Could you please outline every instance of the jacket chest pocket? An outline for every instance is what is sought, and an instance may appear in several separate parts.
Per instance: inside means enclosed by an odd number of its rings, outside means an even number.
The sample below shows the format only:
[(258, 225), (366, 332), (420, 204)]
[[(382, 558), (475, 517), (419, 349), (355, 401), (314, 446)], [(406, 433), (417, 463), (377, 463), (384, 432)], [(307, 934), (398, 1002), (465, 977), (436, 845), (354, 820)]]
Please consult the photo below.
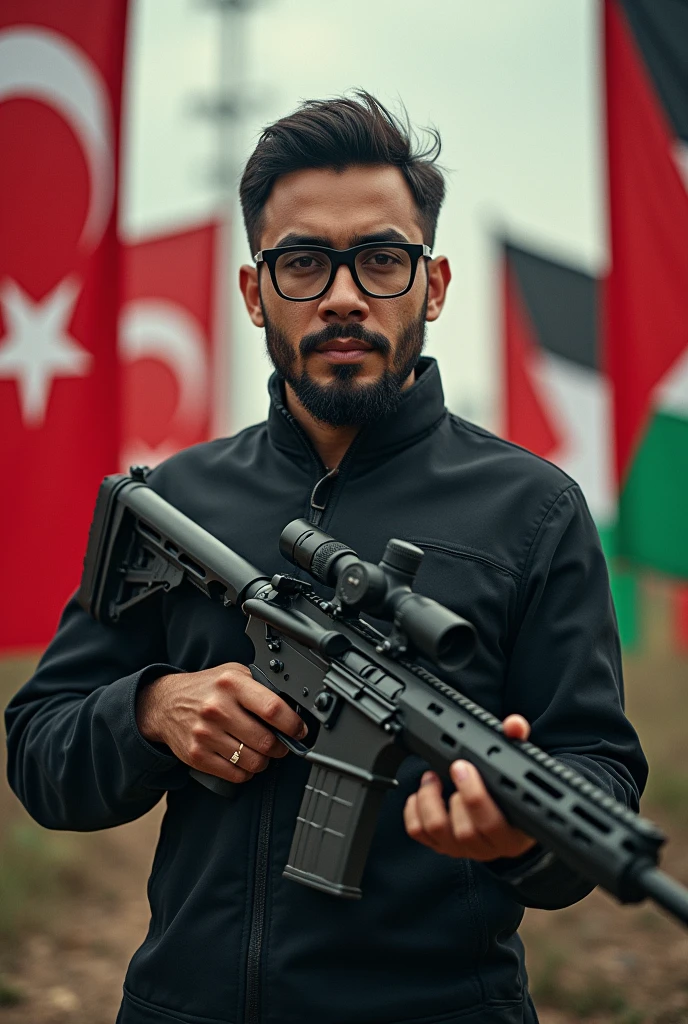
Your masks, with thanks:
[(488, 560), (442, 543), (423, 539), (412, 539), (425, 553), (413, 587), (417, 592), (432, 598), (468, 620), (476, 628), (477, 640), (475, 653), (470, 662), (456, 673), (437, 673), (451, 685), (494, 714), (500, 716), (516, 611), (518, 580), (512, 573)]

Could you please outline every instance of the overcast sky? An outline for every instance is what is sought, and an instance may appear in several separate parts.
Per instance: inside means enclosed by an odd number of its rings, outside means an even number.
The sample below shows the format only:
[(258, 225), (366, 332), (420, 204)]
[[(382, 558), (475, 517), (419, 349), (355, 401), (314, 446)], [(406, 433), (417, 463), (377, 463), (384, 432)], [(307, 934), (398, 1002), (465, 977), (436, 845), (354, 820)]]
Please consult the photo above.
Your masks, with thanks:
[[(450, 169), (446, 202), (441, 214), (435, 251), (449, 256), (454, 276), (441, 320), (429, 326), (427, 351), (440, 360), (448, 406), (493, 427), (497, 425), (499, 370), (497, 347), (498, 290), (494, 272), (494, 233), (498, 231), (597, 273), (605, 259), (600, 168), (599, 9), (596, 0), (438, 0), (431, 4), (408, 0), (264, 0), (245, 21), (246, 92), (254, 105), (243, 126), (235, 155), (238, 165), (247, 158), (262, 126), (294, 108), (301, 99), (334, 95), (354, 87), (364, 87), (392, 106), (401, 98), (416, 125), (435, 123), (443, 137), (442, 163)], [(215, 131), (190, 112), (195, 99), (217, 86), (219, 63), (218, 16), (204, 0), (132, 0), (124, 216), (126, 232), (134, 236), (189, 223), (212, 212), (218, 197), (209, 177), (218, 146)], [(265, 383), (270, 367), (263, 353), (262, 337), (235, 302), (232, 401), (234, 430), (265, 417)], [(239, 263), (249, 258), (248, 246), (237, 224), (235, 252)]]

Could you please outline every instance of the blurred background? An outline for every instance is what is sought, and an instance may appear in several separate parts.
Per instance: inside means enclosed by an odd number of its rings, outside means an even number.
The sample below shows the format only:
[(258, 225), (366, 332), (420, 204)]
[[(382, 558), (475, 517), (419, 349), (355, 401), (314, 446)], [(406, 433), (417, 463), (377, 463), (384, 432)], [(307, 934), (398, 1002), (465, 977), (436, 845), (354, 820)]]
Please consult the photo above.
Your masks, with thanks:
[[(671, 835), (664, 864), (688, 884), (688, 724), (685, 719), (688, 652), (688, 0), (438, 0), (430, 7), (397, 0), (327, 4), (313, 0), (123, 0), (5, 0), (0, 7), (0, 461), (3, 589), (0, 619), (0, 696), (3, 704), (30, 673), (78, 579), (95, 494), (102, 475), (139, 463), (154, 464), (182, 446), (239, 430), (266, 417), (268, 364), (262, 336), (248, 321), (236, 284), (238, 265), (251, 259), (238, 208), (237, 181), (262, 127), (307, 100), (363, 87), (418, 126), (435, 125), (441, 131), (448, 190), (434, 251), (448, 255), (454, 274), (445, 312), (428, 330), (427, 352), (439, 359), (449, 408), (560, 464), (582, 484), (606, 549), (624, 649), (628, 709), (649, 755), (652, 778), (643, 806)], [(4, 783), (0, 783), (0, 1021), (106, 1023), (114, 1019), (126, 963), (146, 931), (145, 888), (161, 814), (100, 835), (50, 834), (30, 822)], [(528, 911), (524, 928), (534, 995), (544, 1024), (688, 1022), (688, 936), (653, 908), (618, 908), (597, 892), (577, 907), (553, 914)]]

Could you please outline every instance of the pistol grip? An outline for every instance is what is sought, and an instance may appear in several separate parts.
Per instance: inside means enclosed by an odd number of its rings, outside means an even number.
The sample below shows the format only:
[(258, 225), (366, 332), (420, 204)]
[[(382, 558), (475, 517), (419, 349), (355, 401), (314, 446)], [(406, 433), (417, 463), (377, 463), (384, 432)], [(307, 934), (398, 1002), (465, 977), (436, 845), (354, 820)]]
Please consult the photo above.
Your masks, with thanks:
[[(245, 784), (233, 783), (211, 774), (194, 769), (190, 769), (189, 776), (217, 795), (230, 800), (236, 799), (240, 786)], [(290, 751), (302, 757), (308, 753), (309, 748), (298, 741), (281, 733), (277, 730), (271, 729)], [(279, 693), (277, 688), (258, 666), (252, 663), (249, 667), (253, 678), (273, 691)], [(264, 723), (269, 728), (270, 726)]]
[(214, 775), (191, 768), (189, 771), (189, 776), (202, 785), (217, 795), (229, 800), (235, 800), (239, 791), (239, 784), (231, 782)]

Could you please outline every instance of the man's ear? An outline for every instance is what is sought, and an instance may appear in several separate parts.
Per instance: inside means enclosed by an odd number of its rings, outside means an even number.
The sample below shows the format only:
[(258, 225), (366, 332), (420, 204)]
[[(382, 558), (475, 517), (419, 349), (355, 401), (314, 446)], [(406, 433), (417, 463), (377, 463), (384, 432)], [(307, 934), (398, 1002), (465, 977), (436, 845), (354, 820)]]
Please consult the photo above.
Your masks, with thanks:
[(258, 278), (258, 271), (256, 267), (247, 264), (241, 266), (239, 270), (239, 285), (250, 319), (255, 326), (261, 328), (265, 326), (260, 297)]
[(447, 289), (451, 279), (451, 272), (448, 259), (444, 256), (438, 256), (427, 262), (428, 286), (428, 300), (425, 320), (429, 322), (436, 320), (439, 316), (445, 303)]

